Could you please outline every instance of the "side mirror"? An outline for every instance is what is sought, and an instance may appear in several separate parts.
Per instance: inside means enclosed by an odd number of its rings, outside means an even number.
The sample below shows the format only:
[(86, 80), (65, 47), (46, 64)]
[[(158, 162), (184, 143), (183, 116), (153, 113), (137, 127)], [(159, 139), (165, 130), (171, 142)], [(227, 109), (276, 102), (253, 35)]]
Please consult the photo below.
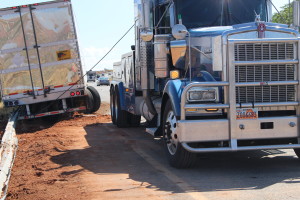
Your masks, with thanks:
[(148, 42), (152, 40), (153, 38), (153, 32), (151, 31), (142, 31), (140, 34), (141, 39), (145, 42)]
[(294, 1), (293, 4), (293, 23), (294, 27), (298, 27), (299, 29), (300, 25), (300, 2), (298, 1)]
[(152, 1), (150, 0), (143, 0), (142, 3), (142, 10), (143, 16), (142, 27), (141, 31), (140, 36), (143, 41), (148, 42), (152, 40), (153, 38), (153, 32), (152, 30), (153, 26), (151, 22), (152, 16)]
[(180, 24), (177, 24), (173, 26), (172, 29), (172, 34), (175, 39), (180, 40), (185, 39), (188, 33), (188, 31), (186, 27), (184, 25)]

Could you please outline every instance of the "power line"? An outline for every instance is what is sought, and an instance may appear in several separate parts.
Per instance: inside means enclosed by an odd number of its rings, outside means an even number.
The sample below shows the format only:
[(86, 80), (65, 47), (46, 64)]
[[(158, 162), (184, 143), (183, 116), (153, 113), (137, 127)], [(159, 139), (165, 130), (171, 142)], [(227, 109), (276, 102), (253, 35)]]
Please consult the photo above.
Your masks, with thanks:
[(282, 20), (285, 21), (285, 20), (277, 8), (273, 3), (271, 0), (268, 0), (272, 5), (275, 9)]

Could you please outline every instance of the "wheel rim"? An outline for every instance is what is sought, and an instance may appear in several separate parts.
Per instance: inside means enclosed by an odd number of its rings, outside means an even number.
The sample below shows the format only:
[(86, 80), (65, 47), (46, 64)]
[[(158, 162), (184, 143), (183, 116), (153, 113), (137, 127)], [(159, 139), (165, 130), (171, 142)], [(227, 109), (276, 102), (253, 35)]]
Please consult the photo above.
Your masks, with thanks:
[(171, 155), (175, 155), (176, 152), (178, 147), (178, 138), (176, 133), (177, 125), (177, 120), (175, 115), (173, 111), (170, 111), (167, 116), (165, 124), (165, 133), (164, 135), (166, 143), (168, 150)]

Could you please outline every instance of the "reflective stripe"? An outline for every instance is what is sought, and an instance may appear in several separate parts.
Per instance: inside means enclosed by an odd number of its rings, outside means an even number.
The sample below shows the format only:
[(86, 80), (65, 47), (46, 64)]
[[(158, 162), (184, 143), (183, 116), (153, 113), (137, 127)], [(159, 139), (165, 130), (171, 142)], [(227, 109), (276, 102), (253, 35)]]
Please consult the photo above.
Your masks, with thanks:
[(46, 114), (36, 114), (38, 115), (34, 115), (37, 117), (46, 116)]

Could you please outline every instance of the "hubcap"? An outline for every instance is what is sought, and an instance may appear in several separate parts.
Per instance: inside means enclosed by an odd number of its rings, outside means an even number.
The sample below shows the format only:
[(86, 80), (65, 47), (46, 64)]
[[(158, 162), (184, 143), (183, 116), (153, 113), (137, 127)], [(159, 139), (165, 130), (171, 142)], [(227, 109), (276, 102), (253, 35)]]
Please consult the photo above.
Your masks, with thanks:
[(167, 116), (167, 117), (164, 129), (165, 129), (165, 136), (164, 136), (166, 141), (167, 147), (170, 154), (173, 155), (176, 153), (178, 145), (178, 138), (176, 133), (177, 125), (177, 121), (176, 116), (175, 116), (173, 111), (170, 111)]

